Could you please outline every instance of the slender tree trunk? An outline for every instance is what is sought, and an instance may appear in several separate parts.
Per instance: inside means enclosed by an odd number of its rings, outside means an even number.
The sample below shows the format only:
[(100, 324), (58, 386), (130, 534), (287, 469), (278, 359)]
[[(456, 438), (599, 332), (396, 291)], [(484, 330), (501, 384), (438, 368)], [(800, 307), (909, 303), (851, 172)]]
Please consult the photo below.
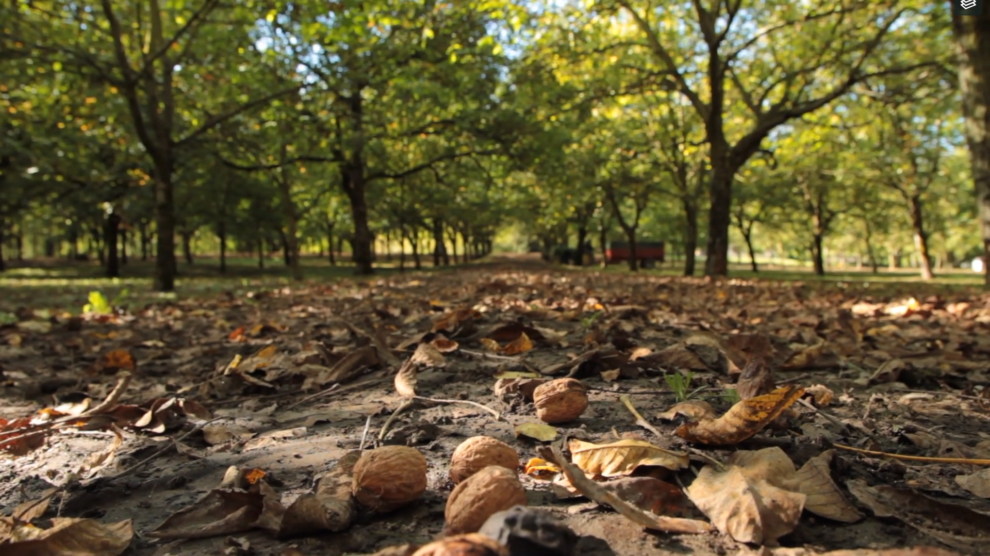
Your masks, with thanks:
[(578, 228), (578, 243), (576, 249), (576, 254), (574, 264), (578, 266), (584, 266), (585, 245), (587, 234), (587, 227), (583, 225)]
[(958, 64), (958, 73), (963, 102), (964, 128), (970, 155), (971, 171), (975, 184), (978, 212), (978, 223), (983, 243), (985, 276), (985, 285), (990, 289), (990, 17), (985, 13), (980, 16), (952, 16)]
[(454, 264), (458, 263), (457, 235), (456, 231), (452, 226), (448, 230), (448, 238), (451, 243), (451, 253)]
[(400, 248), (399, 253), (399, 267), (400, 271), (405, 271), (405, 266), (406, 258), (405, 254), (406, 232), (405, 226), (400, 225), (399, 236), (400, 240), (399, 244)]
[(264, 269), (265, 256), (264, 245), (264, 240), (260, 237), (257, 241), (258, 266), (259, 269)]
[(638, 271), (639, 267), (639, 262), (637, 256), (636, 228), (630, 227), (623, 227), (626, 235), (629, 246), (629, 257), (628, 264), (630, 271)]
[[(23, 229), (21, 224), (19, 224), (16, 229), (14, 234), (16, 254), (16, 261), (19, 263), (23, 263), (24, 259), (24, 240)], [(37, 253), (37, 250), (34, 252)]]
[(360, 275), (368, 275), (373, 274), (373, 261), (372, 236), (368, 221), (368, 209), (366, 201), (366, 188), (363, 162), (357, 154), (358, 159), (350, 163), (347, 172), (348, 185), (347, 192), (350, 202), (354, 227), (354, 233), (351, 240), (352, 248), (352, 257), (356, 267), (356, 273)]
[(179, 233), (182, 239), (182, 247), (184, 256), (186, 263), (190, 265), (194, 264), (194, 260), (191, 245), (191, 240), (193, 232), (189, 230), (183, 230)]
[(759, 271), (755, 256), (755, 252), (752, 240), (752, 222), (744, 229), (742, 234), (747, 247), (748, 252), (750, 259), (752, 272), (758, 273)]
[(693, 201), (687, 198), (683, 198), (682, 203), (685, 219), (684, 250), (685, 256), (683, 276), (693, 276), (695, 272), (696, 261), (695, 252), (697, 248), (698, 234), (698, 208)]
[(148, 236), (148, 232), (147, 225), (143, 220), (139, 224), (139, 238), (141, 250), (141, 261), (146, 261), (148, 257), (148, 247), (150, 240)]
[(813, 238), (811, 244), (811, 249), (814, 271), (817, 276), (825, 276), (825, 267), (823, 253), (823, 234), (816, 230), (813, 234)]
[(601, 261), (600, 265), (602, 268), (606, 268), (608, 264), (607, 253), (608, 245), (607, 239), (608, 231), (605, 226), (599, 226), (599, 241), (601, 252)]
[(98, 256), (98, 260), (101, 266), (105, 266), (106, 262), (106, 252), (105, 252), (103, 239), (104, 231), (94, 227), (90, 232), (93, 243), (95, 244)]
[(901, 267), (901, 263), (902, 251), (900, 247), (895, 248), (897, 249), (891, 249), (889, 259), (889, 270), (896, 270)]
[(329, 257), (329, 263), (332, 267), (336, 265), (336, 260), (334, 250), (334, 234), (335, 222), (331, 221), (326, 222), (327, 236), (327, 242)]
[(221, 219), (218, 223), (218, 227), (217, 234), (219, 242), (219, 246), (220, 250), (219, 255), (220, 255), (219, 268), (221, 274), (225, 274), (227, 269), (226, 258), (227, 236), (225, 221)]
[(420, 237), (419, 229), (417, 228), (413, 235), (411, 243), (412, 255), (414, 262), (414, 266), (416, 270), (420, 270), (422, 267), (422, 261), (421, 261), (419, 245)]
[(121, 227), (119, 232), (120, 248), (120, 261), (121, 265), (128, 265), (128, 254), (127, 245), (129, 237), (126, 228)]
[(438, 218), (432, 218), (432, 234), (434, 243), (433, 254), (433, 261), (434, 267), (440, 266), (442, 259), (444, 266), (449, 265), (449, 258), (444, 239), (444, 227), (442, 219)]
[(2, 214), (0, 214), (0, 272), (4, 272), (7, 268), (4, 254), (4, 244), (6, 239), (5, 234), (5, 223)]
[(924, 227), (923, 210), (922, 203), (919, 195), (915, 194), (908, 197), (908, 201), (916, 250), (919, 260), (920, 270), (922, 279), (929, 280), (934, 278), (931, 259), (928, 242), (928, 235)]
[(470, 233), (465, 229), (460, 232), (462, 240), (462, 244), (463, 248), (462, 253), (462, 263), (467, 263), (470, 259)]
[[(154, 290), (161, 292), (169, 292), (174, 291), (176, 272), (177, 268), (175, 256), (175, 223), (174, 190), (172, 183), (172, 164), (170, 155), (160, 153), (156, 159), (161, 158), (162, 162), (156, 164), (154, 184), (156, 224), (157, 229), (156, 242), (156, 259), (154, 275)], [(185, 245), (187, 262), (192, 263), (191, 252)]]
[[(291, 194), (291, 184), (283, 167), (280, 171), (277, 181), (280, 193), (283, 216), (286, 220), (287, 229), (283, 234), (284, 253), (286, 264), (290, 269), (293, 280), (298, 281), (304, 280), (300, 262), (300, 249), (298, 235), (298, 215)], [(283, 146), (283, 160), (286, 151)]]
[(107, 253), (105, 271), (106, 276), (112, 278), (120, 277), (120, 263), (118, 255), (118, 234), (121, 218), (116, 212), (112, 212), (105, 218), (104, 237), (104, 242), (107, 247)]

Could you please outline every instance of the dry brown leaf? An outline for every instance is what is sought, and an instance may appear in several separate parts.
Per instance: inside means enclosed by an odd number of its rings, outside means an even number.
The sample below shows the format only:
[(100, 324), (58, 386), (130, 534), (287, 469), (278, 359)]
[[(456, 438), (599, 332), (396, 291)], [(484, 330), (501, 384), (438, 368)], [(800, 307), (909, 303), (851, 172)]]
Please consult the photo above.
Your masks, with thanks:
[(502, 349), (503, 354), (509, 356), (516, 355), (530, 351), (534, 348), (533, 343), (527, 334), (524, 331), (519, 337), (508, 344)]
[(686, 401), (677, 403), (666, 412), (658, 414), (657, 418), (670, 421), (675, 419), (679, 416), (683, 416), (698, 421), (715, 417), (715, 412), (711, 405), (707, 402), (703, 400), (688, 400)]
[[(21, 523), (0, 524), (0, 552), (12, 556), (65, 556), (69, 555), (90, 556), (116, 556), (126, 551), (133, 537), (132, 521), (128, 520), (106, 525), (92, 519), (72, 518), (52, 518), (52, 528), (44, 529)], [(10, 518), (0, 518), (1, 522)]]
[(829, 468), (829, 464), (833, 455), (833, 450), (828, 450), (806, 462), (796, 473), (791, 480), (782, 482), (779, 486), (790, 486), (792, 490), (796, 490), (806, 495), (805, 510), (820, 516), (836, 521), (847, 523), (852, 523), (860, 520), (863, 516), (850, 504), (832, 479)]
[(577, 466), (566, 461), (559, 449), (555, 447), (550, 449), (545, 448), (541, 450), (541, 455), (547, 460), (559, 466), (573, 486), (588, 498), (598, 503), (610, 506), (626, 518), (647, 529), (671, 532), (701, 534), (709, 532), (713, 529), (710, 524), (698, 520), (660, 516), (648, 513), (623, 500), (593, 480), (586, 477), (583, 471)]
[(429, 343), (441, 353), (450, 353), (459, 349), (459, 345), (458, 342), (450, 340), (441, 336), (438, 336)]
[(696, 371), (705, 371), (709, 370), (708, 366), (691, 350), (684, 343), (679, 343), (654, 353), (639, 358), (637, 361), (657, 366)]
[(804, 389), (793, 385), (787, 385), (770, 393), (736, 403), (722, 416), (717, 419), (707, 419), (682, 425), (675, 431), (676, 435), (691, 442), (712, 445), (733, 445), (752, 437), (780, 415), (804, 394)]
[(751, 350), (749, 359), (741, 372), (736, 386), (736, 390), (741, 400), (745, 400), (765, 394), (775, 389), (775, 383), (772, 373), (770, 357), (772, 349), (769, 339), (761, 335), (752, 337), (747, 347)]
[(704, 467), (687, 490), (688, 497), (712, 522), (719, 531), (729, 535), (738, 542), (761, 544), (775, 544), (778, 538), (791, 532), (797, 526), (806, 498), (805, 494), (790, 492), (776, 487), (765, 480), (751, 480), (740, 467), (734, 465), (721, 472), (711, 466)]
[(350, 527), (355, 516), (355, 505), (352, 494), (353, 470), (355, 464), (361, 455), (361, 451), (355, 450), (343, 456), (332, 470), (321, 478), (315, 492), (301, 495), (286, 508), (278, 501), (278, 497), (266, 496), (263, 510), (256, 525), (271, 532), (278, 538), (342, 531)]
[(501, 353), (502, 348), (498, 342), (492, 339), (488, 338), (481, 338), (479, 341), (486, 350), (493, 353)]
[(154, 530), (146, 534), (150, 537), (164, 539), (185, 539), (204, 538), (247, 531), (253, 527), (261, 514), (264, 504), (264, 495), (256, 491), (248, 492), (226, 489), (215, 489), (190, 506), (170, 516)]
[(324, 373), (320, 373), (317, 382), (320, 386), (336, 383), (344, 383), (360, 374), (363, 370), (380, 364), (378, 356), (378, 350), (373, 345), (368, 345), (357, 349), (349, 353), (340, 360)]
[(902, 372), (910, 368), (909, 364), (902, 360), (896, 358), (884, 362), (874, 373), (869, 379), (869, 384), (884, 384), (898, 381)]
[(808, 387), (805, 393), (813, 396), (815, 407), (826, 407), (831, 404), (834, 398), (834, 392), (826, 386), (819, 384)]
[(817, 344), (806, 347), (790, 355), (780, 368), (784, 370), (800, 370), (808, 368), (814, 365), (816, 361), (820, 358), (826, 345), (824, 341), (819, 341)]
[(203, 427), (202, 431), (204, 440), (211, 445), (217, 445), (246, 440), (254, 437), (256, 433), (243, 426), (234, 424), (211, 424)]
[(954, 478), (956, 484), (977, 496), (984, 498), (990, 498), (990, 469), (984, 469), (976, 473), (967, 475), (959, 475)]
[(111, 373), (119, 370), (134, 371), (136, 368), (136, 363), (133, 355), (130, 351), (123, 349), (116, 349), (103, 354), (97, 362), (96, 367), (97, 372), (106, 373)]
[(429, 343), (421, 343), (411, 357), (410, 361), (414, 364), (426, 367), (444, 367), (446, 363), (444, 356), (439, 350)]
[(689, 463), (688, 454), (666, 450), (644, 441), (627, 439), (604, 445), (599, 445), (575, 439), (571, 439), (568, 444), (574, 464), (589, 474), (613, 477), (631, 475), (638, 467), (657, 466), (673, 470), (685, 469)]
[(607, 382), (615, 382), (619, 378), (621, 373), (621, 369), (613, 369), (615, 370), (603, 371), (600, 373), (603, 380)]
[(962, 506), (943, 503), (927, 497), (911, 490), (882, 485), (874, 487), (869, 486), (863, 480), (851, 480), (846, 483), (852, 495), (869, 508), (877, 517), (893, 517), (949, 546), (971, 554), (986, 554), (990, 548), (990, 516), (974, 511)]

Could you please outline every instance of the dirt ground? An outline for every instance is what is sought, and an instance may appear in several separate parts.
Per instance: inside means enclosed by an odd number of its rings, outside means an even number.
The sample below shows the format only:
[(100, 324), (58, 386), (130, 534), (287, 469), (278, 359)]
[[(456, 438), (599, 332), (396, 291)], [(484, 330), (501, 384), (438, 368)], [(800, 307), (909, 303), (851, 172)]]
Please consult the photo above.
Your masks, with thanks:
[[(577, 420), (558, 426), (559, 435), (599, 443), (634, 437), (674, 450), (691, 448), (723, 461), (734, 451), (780, 446), (797, 468), (834, 445), (933, 459), (905, 460), (835, 449), (830, 468), (832, 480), (864, 517), (855, 523), (841, 523), (805, 512), (793, 532), (779, 538), (780, 545), (813, 554), (842, 549), (942, 546), (967, 554), (990, 553), (990, 529), (971, 519), (965, 532), (928, 500), (990, 513), (990, 490), (959, 479), (987, 468), (957, 459), (990, 459), (990, 397), (986, 394), (990, 367), (990, 296), (965, 290), (935, 292), (919, 284), (868, 286), (684, 279), (551, 268), (535, 262), (497, 261), (455, 272), (410, 274), (361, 282), (351, 280), (129, 308), (119, 315), (67, 320), (55, 315), (50, 329), (25, 309), (19, 323), (0, 327), (0, 419), (20, 419), (55, 405), (90, 398), (94, 406), (109, 394), (126, 363), (114, 362), (114, 350), (127, 350), (136, 361), (131, 382), (118, 402), (135, 406), (173, 397), (197, 402), (215, 419), (200, 430), (191, 412), (152, 426), (122, 426), (122, 442), (110, 458), (79, 473), (79, 463), (114, 446), (115, 433), (105, 427), (63, 427), (30, 453), (0, 459), (0, 513), (6, 515), (54, 486), (60, 488), (44, 517), (85, 517), (108, 523), (132, 519), (135, 535), (126, 554), (281, 554), (291, 546), (306, 555), (370, 554), (393, 544), (423, 544), (442, 534), (452, 451), (467, 438), (484, 433), (517, 449), (522, 465), (547, 443), (516, 435), (515, 426), (537, 421), (532, 401), (495, 395), (496, 373), (518, 371), (579, 378), (588, 388), (590, 406)], [(260, 469), (285, 504), (306, 491), (346, 453), (359, 448), (364, 437), (367, 444), (404, 444), (420, 449), (429, 462), (429, 487), (418, 501), (384, 516), (362, 512), (346, 531), (278, 540), (262, 529), (170, 544), (147, 535), (169, 517), (219, 486), (228, 468)], [(765, 368), (776, 385), (825, 386), (834, 396), (816, 410), (795, 404), (785, 420), (734, 446), (693, 445), (673, 433), (684, 421), (657, 418), (678, 401), (665, 375), (691, 373), (690, 390), (721, 416), (735, 401), (728, 393), (751, 358), (733, 339), (759, 334), (773, 345)], [(522, 473), (529, 505), (557, 514), (580, 536), (579, 555), (749, 554), (753, 548), (722, 533), (695, 535), (648, 532), (617, 513), (581, 498), (560, 499), (549, 483)], [(459, 348), (444, 353), (444, 364), (418, 372), (415, 392), (422, 397), (476, 402), (499, 413), (499, 418), (474, 404), (421, 402), (395, 419), (379, 443), (380, 430), (405, 399), (394, 388), (395, 362), (365, 360), (347, 367), (351, 376), (333, 389), (326, 375), (352, 353), (385, 345), (397, 362), (408, 359), (420, 341), (430, 342), (437, 325)], [(881, 517), (846, 489), (855, 480), (923, 495), (907, 513)], [(512, 355), (512, 330), (536, 331), (531, 348)], [(619, 399), (624, 393), (661, 437), (640, 426)], [(688, 486), (705, 463), (693, 460), (676, 478)], [(274, 355), (259, 363), (257, 352), (274, 345)], [(635, 362), (631, 354), (668, 354)], [(501, 354), (486, 341), (494, 332)]]

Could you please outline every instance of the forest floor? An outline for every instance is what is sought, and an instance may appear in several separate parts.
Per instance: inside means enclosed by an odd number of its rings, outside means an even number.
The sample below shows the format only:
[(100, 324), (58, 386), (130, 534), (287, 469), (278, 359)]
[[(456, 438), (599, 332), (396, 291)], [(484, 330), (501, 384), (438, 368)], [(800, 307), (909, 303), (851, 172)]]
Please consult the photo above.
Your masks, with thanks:
[[(175, 298), (127, 297), (127, 310), (78, 315), (86, 291), (101, 283), (0, 284), (0, 375), (0, 451), (0, 514), (21, 519), (0, 520), (0, 548), (6, 530), (30, 519), (45, 529), (49, 518), (82, 518), (58, 523), (76, 535), (127, 546), (125, 555), (288, 554), (319, 555), (370, 554), (392, 545), (428, 543), (444, 529), (451, 454), (463, 440), (481, 433), (501, 440), (517, 450), (528, 505), (554, 513), (579, 535), (582, 555), (752, 554), (753, 547), (779, 545), (772, 554), (798, 556), (848, 549), (938, 546), (965, 554), (990, 553), (990, 296), (966, 285), (685, 278), (552, 267), (528, 258), (495, 258), (481, 263), (435, 272), (391, 272), (365, 280), (337, 278), (282, 285), (251, 277), (230, 285), (205, 282)], [(274, 506), (287, 507), (313, 492), (317, 479), (361, 446), (413, 445), (428, 458), (428, 488), (418, 500), (389, 514), (360, 511), (343, 531), (280, 538), (258, 520)], [(714, 523), (719, 532), (674, 534), (652, 531), (582, 496), (581, 485), (522, 468), (548, 445), (569, 449), (573, 462), (619, 497), (641, 508)], [(577, 419), (557, 425), (553, 440), (539, 441), (526, 426), (539, 422), (525, 387), (564, 376), (583, 382), (591, 404)], [(590, 470), (580, 441), (606, 446), (608, 463)], [(677, 453), (690, 454), (690, 464), (663, 471), (656, 461)], [(48, 548), (64, 546), (66, 534), (34, 532)], [(621, 481), (664, 486), (662, 493), (622, 490)], [(646, 456), (621, 443), (632, 439), (651, 444)], [(224, 480), (231, 465), (239, 469), (235, 486)]]

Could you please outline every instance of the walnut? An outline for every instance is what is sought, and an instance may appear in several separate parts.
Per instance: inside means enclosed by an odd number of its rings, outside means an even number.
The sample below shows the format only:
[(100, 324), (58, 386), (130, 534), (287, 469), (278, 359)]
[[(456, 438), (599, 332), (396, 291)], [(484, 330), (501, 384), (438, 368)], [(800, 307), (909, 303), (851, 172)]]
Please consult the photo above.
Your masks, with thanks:
[(537, 417), (546, 423), (553, 424), (571, 421), (579, 417), (588, 408), (588, 399), (585, 386), (578, 380), (570, 378), (555, 379), (539, 386), (534, 390), (534, 402), (537, 409)]
[(362, 506), (377, 512), (387, 512), (398, 508), (416, 499), (427, 489), (427, 460), (417, 449), (403, 446), (387, 446), (365, 452), (354, 466), (352, 492), (357, 502)]
[(518, 478), (517, 472), (497, 465), (492, 465), (484, 468), (469, 477), (458, 485), (449, 496), (445, 510), (446, 532), (450, 534), (476, 533), (492, 514), (508, 509), (516, 505), (527, 505), (526, 494)]
[(426, 545), (417, 550), (412, 556), (509, 556), (508, 549), (491, 538), (475, 533), (449, 537)]
[(483, 468), (490, 465), (498, 465), (515, 471), (519, 465), (519, 454), (510, 446), (496, 439), (485, 436), (476, 436), (468, 439), (460, 444), (453, 453), (450, 472), (450, 478), (455, 483), (459, 483)]

